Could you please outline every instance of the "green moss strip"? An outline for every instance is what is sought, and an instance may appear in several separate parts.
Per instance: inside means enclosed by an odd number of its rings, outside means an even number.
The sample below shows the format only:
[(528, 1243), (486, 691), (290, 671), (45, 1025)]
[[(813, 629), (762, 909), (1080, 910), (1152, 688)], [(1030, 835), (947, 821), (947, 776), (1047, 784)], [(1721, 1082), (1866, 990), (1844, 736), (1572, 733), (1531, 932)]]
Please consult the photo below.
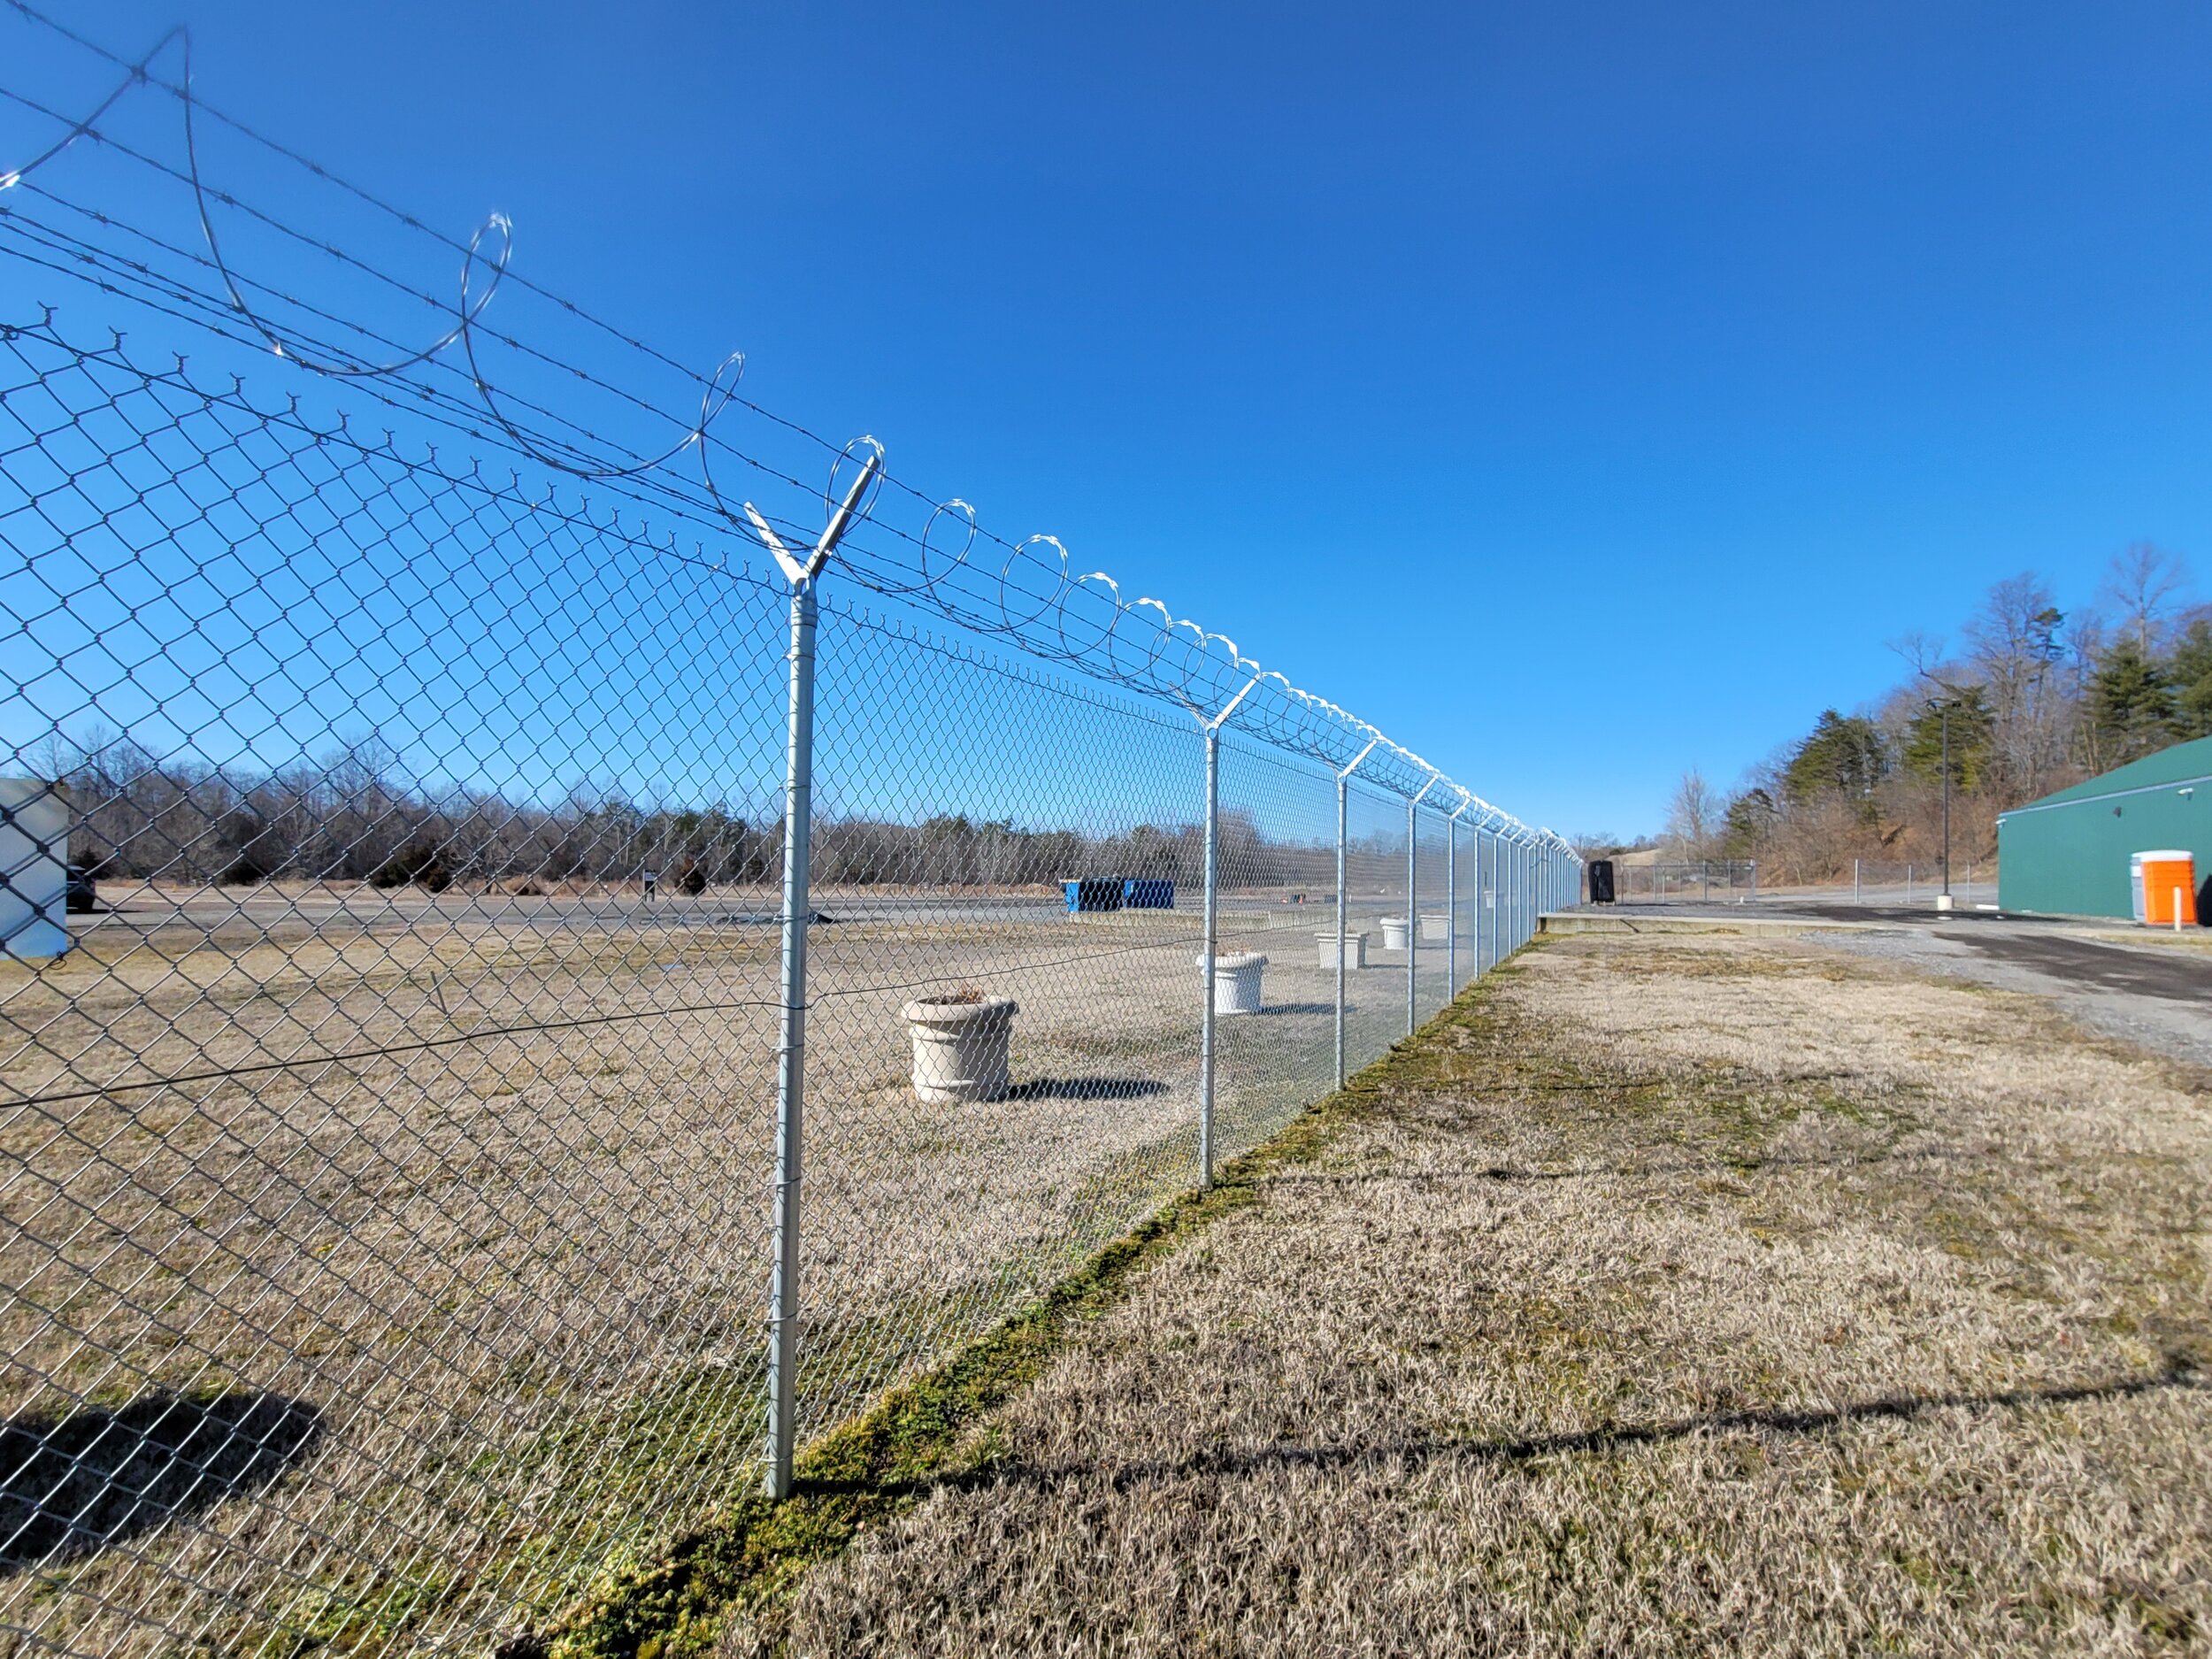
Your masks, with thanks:
[(1182, 1194), (1125, 1237), (1108, 1245), (1034, 1306), (1011, 1317), (930, 1373), (887, 1394), (872, 1409), (806, 1448), (795, 1461), (794, 1495), (780, 1503), (757, 1494), (737, 1501), (714, 1525), (678, 1540), (659, 1562), (620, 1575), (553, 1632), (513, 1639), (498, 1649), (498, 1659), (673, 1659), (709, 1652), (728, 1610), (766, 1604), (788, 1593), (806, 1569), (841, 1552), (856, 1536), (913, 1506), (931, 1483), (977, 1471), (992, 1454), (968, 1438), (981, 1418), (1041, 1376), (1083, 1323), (1097, 1318), (1120, 1301), (1134, 1275), (1217, 1220), (1256, 1202), (1260, 1184), (1271, 1172), (1317, 1160), (1348, 1126), (1373, 1112), (1386, 1092), (1433, 1080), (1439, 1034), (1483, 1024), (1481, 1007), (1510, 965), (1471, 985), (1440, 1014), (1256, 1149), (1219, 1168), (1212, 1189)]

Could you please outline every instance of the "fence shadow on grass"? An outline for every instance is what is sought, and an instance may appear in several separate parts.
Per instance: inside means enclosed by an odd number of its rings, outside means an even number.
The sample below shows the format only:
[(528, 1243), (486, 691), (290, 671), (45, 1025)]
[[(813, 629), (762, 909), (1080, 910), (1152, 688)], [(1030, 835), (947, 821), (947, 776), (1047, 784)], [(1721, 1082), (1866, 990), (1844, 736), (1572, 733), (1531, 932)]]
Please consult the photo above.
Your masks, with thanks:
[(1039, 1078), (1018, 1082), (1009, 1087), (1004, 1098), (1016, 1101), (1064, 1100), (1074, 1101), (1125, 1100), (1153, 1096), (1166, 1093), (1169, 1085), (1156, 1079), (1129, 1077), (1105, 1076), (1072, 1078)]
[[(1088, 1463), (1047, 1467), (1007, 1461), (941, 1477), (873, 1487), (875, 1491), (920, 1495), (936, 1488), (970, 1489), (1011, 1484), (1045, 1488), (1100, 1477), (1118, 1493), (1148, 1481), (1195, 1478), (1237, 1479), (1276, 1469), (1339, 1470), (1395, 1462), (1409, 1468), (1451, 1463), (1515, 1465), (1552, 1457), (1609, 1454), (1620, 1449), (1672, 1443), (1702, 1435), (1747, 1430), (1807, 1436), (1828, 1433), (1863, 1421), (1909, 1421), (1946, 1410), (1985, 1412), (2123, 1400), (2170, 1389), (2200, 1389), (2208, 1385), (2193, 1358), (2177, 1353), (2156, 1372), (2089, 1384), (1970, 1394), (1890, 1394), (1827, 1409), (1755, 1408), (1706, 1413), (1657, 1423), (1607, 1425), (1582, 1431), (1509, 1439), (1442, 1435), (1314, 1446), (1288, 1441), (1255, 1448), (1209, 1448), (1178, 1460), (1148, 1460), (1104, 1466)], [(802, 1481), (807, 1491), (833, 1492), (855, 1483)]]
[(1916, 1164), (1977, 1164), (1987, 1156), (1974, 1148), (1890, 1148), (1816, 1156), (1731, 1154), (1699, 1158), (1594, 1164), (1586, 1167), (1541, 1169), (1496, 1164), (1423, 1167), (1395, 1165), (1383, 1170), (1334, 1171), (1294, 1171), (1270, 1172), (1269, 1183), (1289, 1186), (1345, 1187), (1452, 1181), (1484, 1181), (1510, 1183), (1554, 1183), (1609, 1178), (1640, 1178), (1675, 1175), (1749, 1175), (1793, 1170), (1844, 1169)]
[(0, 1424), (0, 1577), (75, 1559), (269, 1486), (305, 1458), (323, 1434), (323, 1413), (312, 1406), (273, 1394), (241, 1391), (204, 1397), (156, 1392), (114, 1409), (85, 1406), (59, 1412), (22, 1414)]

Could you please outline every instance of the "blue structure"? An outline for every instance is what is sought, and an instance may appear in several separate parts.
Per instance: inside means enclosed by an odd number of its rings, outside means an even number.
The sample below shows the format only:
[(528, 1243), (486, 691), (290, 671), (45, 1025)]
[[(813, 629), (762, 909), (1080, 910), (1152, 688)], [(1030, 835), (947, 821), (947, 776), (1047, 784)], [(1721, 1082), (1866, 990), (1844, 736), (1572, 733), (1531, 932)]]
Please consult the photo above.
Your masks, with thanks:
[(1067, 913), (1119, 910), (1123, 906), (1125, 882), (1123, 878), (1088, 878), (1064, 881)]
[(1095, 877), (1065, 880), (1064, 886), (1067, 913), (1114, 911), (1123, 910), (1172, 910), (1174, 906), (1174, 883), (1171, 879), (1150, 878)]

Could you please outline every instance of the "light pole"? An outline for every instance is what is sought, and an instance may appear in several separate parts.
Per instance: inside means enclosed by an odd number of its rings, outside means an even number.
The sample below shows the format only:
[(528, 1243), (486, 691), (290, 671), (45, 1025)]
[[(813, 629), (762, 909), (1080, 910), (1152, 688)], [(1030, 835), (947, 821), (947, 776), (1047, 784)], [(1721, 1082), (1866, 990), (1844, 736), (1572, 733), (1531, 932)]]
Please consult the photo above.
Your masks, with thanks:
[(1949, 702), (1946, 700), (1941, 705), (1940, 715), (1941, 746), (1942, 849), (1942, 908), (1950, 908), (1951, 897), (1951, 771), (1948, 731)]
[(1952, 773), (1947, 719), (1953, 704), (1960, 694), (1958, 688), (1920, 669), (1920, 676), (1938, 687), (1945, 695), (1941, 699), (1925, 698), (1923, 706), (1938, 711), (1940, 724), (1941, 818), (1941, 889), (1938, 909), (1947, 911), (1955, 907), (1951, 889), (1951, 812)]

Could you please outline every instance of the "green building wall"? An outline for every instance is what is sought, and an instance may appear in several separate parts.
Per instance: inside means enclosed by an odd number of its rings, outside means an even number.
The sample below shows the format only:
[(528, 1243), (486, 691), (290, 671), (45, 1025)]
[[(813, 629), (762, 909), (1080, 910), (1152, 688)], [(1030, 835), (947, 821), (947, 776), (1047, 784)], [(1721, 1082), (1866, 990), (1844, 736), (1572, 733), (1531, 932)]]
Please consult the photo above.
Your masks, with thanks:
[(2129, 862), (2135, 852), (2167, 849), (2189, 849), (2195, 856), (2200, 917), (2212, 910), (2212, 737), (2181, 743), (1999, 817), (1999, 904), (2003, 910), (2129, 918), (2132, 914)]

